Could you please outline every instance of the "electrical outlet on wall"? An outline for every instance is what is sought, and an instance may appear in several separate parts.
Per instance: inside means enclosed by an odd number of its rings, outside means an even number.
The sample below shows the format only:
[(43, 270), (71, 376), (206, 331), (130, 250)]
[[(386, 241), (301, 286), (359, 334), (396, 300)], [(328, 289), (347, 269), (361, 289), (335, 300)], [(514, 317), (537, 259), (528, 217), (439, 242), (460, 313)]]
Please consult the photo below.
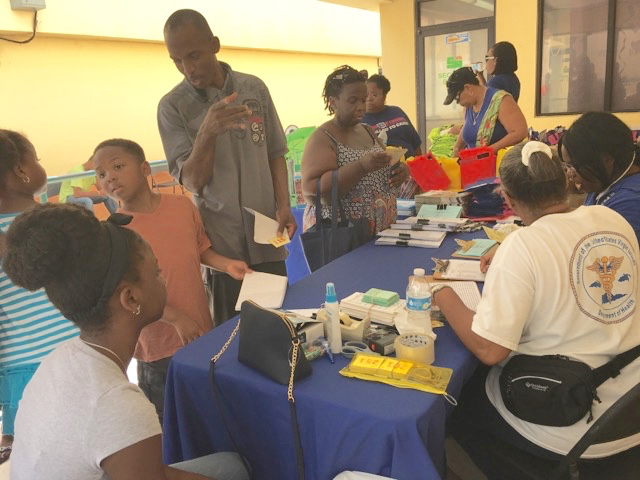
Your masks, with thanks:
[(40, 10), (46, 8), (45, 0), (10, 0), (11, 8), (13, 10), (28, 10), (26, 11)]

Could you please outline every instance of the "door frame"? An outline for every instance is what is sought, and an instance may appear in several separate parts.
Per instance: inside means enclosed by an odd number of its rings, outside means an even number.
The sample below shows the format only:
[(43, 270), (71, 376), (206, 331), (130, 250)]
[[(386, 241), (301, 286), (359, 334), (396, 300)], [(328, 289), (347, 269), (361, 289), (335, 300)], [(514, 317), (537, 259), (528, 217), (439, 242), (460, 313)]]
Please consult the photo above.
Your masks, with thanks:
[[(416, 68), (417, 104), (418, 132), (424, 143), (423, 151), (427, 152), (427, 140), (425, 107), (426, 103), (425, 93), (426, 81), (424, 77), (425, 67), (425, 53), (424, 48), (425, 38), (438, 35), (459, 33), (465, 31), (487, 29), (488, 48), (495, 44), (495, 11), (493, 16), (429, 26), (417, 27), (416, 42)], [(416, 3), (416, 23), (419, 23), (419, 3)]]

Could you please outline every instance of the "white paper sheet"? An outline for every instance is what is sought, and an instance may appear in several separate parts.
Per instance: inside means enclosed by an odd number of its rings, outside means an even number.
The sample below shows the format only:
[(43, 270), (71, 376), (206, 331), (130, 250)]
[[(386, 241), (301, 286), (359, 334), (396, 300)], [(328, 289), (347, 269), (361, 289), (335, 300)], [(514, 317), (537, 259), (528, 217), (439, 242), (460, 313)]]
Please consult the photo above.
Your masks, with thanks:
[(443, 279), (461, 280), (480, 281), (484, 281), (486, 275), (480, 271), (480, 261), (470, 260), (463, 260), (451, 259), (449, 261), (449, 265), (446, 270), (442, 275)]
[[(271, 244), (271, 240), (277, 236), (277, 232), (279, 225), (277, 221), (258, 212), (247, 207), (243, 207), (247, 211), (255, 216), (254, 231), (254, 242), (262, 244)], [(285, 228), (282, 235), (288, 239), (288, 233)]]
[(265, 308), (281, 308), (288, 284), (288, 277), (260, 272), (254, 272), (250, 274), (246, 274), (243, 280), (239, 296), (235, 308), (239, 311), (243, 301), (250, 300)]

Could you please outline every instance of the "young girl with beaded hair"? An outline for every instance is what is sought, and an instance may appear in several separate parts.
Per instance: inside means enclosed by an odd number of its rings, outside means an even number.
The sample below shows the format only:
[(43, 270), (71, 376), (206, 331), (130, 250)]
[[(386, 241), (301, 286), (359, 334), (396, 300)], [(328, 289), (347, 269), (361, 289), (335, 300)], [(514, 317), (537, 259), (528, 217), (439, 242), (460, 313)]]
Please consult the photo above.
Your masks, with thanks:
[[(505, 201), (527, 226), (510, 234), (497, 251), (486, 276), (482, 298), (475, 312), (468, 309), (451, 288), (436, 286), (433, 290), (433, 298), (462, 342), (486, 366), (479, 369), (463, 391), (450, 425), (452, 434), (489, 478), (517, 478), (492, 454), (504, 445), (544, 459), (558, 459), (567, 453), (592, 424), (587, 422), (587, 416), (573, 425), (562, 427), (539, 425), (518, 418), (505, 407), (500, 390), (499, 379), (503, 366), (513, 354), (562, 355), (596, 368), (640, 343), (640, 311), (635, 307), (640, 299), (638, 272), (639, 246), (632, 227), (621, 215), (603, 206), (584, 206), (572, 211), (567, 202), (567, 179), (561, 162), (548, 146), (539, 141), (514, 146), (506, 155), (499, 168)], [(640, 374), (640, 358), (623, 368), (619, 376), (606, 381), (596, 389), (601, 403), (594, 403), (592, 413), (595, 420), (622, 395), (636, 385)], [(637, 455), (640, 435), (635, 435), (591, 446), (582, 458), (607, 457), (635, 447)]]
[[(5, 272), (4, 265), (0, 264), (0, 404), (2, 408), (2, 445), (0, 449), (0, 464), (9, 458), (12, 448), (15, 418), (24, 389), (43, 359), (61, 343), (78, 335), (78, 329), (51, 304), (43, 290), (31, 292), (12, 283)], [(46, 172), (40, 164), (34, 147), (26, 137), (19, 133), (0, 129), (0, 263), (3, 256), (4, 235), (18, 215), (37, 206), (34, 196), (42, 192), (47, 182)]]
[(162, 464), (161, 429), (155, 409), (139, 388), (128, 381), (126, 371), (142, 328), (161, 318), (165, 306), (166, 290), (155, 258), (149, 246), (137, 233), (115, 224), (130, 221), (128, 216), (115, 216), (108, 222), (99, 222), (92, 213), (78, 205), (40, 205), (17, 217), (8, 232), (4, 268), (14, 283), (30, 290), (44, 288), (54, 305), (80, 328), (80, 336), (61, 345), (43, 361), (24, 392), (16, 423), (17, 434), (11, 464), (11, 480), (98, 480), (102, 479), (177, 480), (203, 480), (207, 478), (246, 480), (248, 476), (237, 454), (219, 453), (170, 467)]

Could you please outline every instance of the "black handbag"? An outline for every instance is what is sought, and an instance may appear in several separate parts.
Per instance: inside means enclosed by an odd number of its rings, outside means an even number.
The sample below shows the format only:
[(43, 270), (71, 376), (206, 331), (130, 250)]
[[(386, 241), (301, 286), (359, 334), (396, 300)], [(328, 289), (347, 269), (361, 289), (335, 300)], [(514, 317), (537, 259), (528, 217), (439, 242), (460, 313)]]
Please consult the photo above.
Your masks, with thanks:
[(300, 240), (310, 271), (312, 272), (341, 256), (364, 244), (372, 239), (370, 224), (368, 218), (352, 219), (346, 216), (341, 202), (338, 197), (338, 170), (333, 170), (332, 175), (331, 206), (331, 219), (322, 219), (321, 212), (320, 189), (320, 179), (318, 179), (315, 201), (315, 207), (316, 223), (305, 232), (300, 234)]
[(529, 355), (514, 355), (504, 366), (499, 379), (500, 389), (503, 401), (507, 409), (518, 418), (536, 424), (550, 426), (571, 426), (588, 414), (587, 423), (593, 420), (592, 407), (594, 400), (600, 402), (596, 388), (610, 378), (616, 377), (624, 367), (640, 356), (640, 345), (628, 351), (620, 354), (599, 368), (591, 369), (587, 364), (559, 355), (535, 356)]
[[(244, 301), (241, 307), (240, 320), (219, 352), (210, 361), (210, 381), (215, 399), (227, 434), (238, 451), (238, 447), (225, 422), (221, 404), (218, 399), (220, 395), (214, 377), (215, 364), (239, 332), (238, 360), (246, 365), (259, 371), (280, 384), (288, 385), (287, 394), (292, 422), (298, 476), (298, 480), (304, 480), (304, 456), (301, 442), (293, 393), (294, 381), (311, 374), (311, 366), (304, 354), (294, 326), (285, 315), (273, 310), (265, 309), (251, 301)], [(249, 472), (250, 468), (243, 458)]]
[(244, 301), (241, 307), (241, 318), (239, 332), (239, 338), (238, 361), (259, 371), (279, 383), (285, 385), (289, 384), (293, 389), (293, 381), (311, 375), (311, 365), (302, 352), (295, 328), (285, 315), (272, 310), (265, 309), (250, 301)]

